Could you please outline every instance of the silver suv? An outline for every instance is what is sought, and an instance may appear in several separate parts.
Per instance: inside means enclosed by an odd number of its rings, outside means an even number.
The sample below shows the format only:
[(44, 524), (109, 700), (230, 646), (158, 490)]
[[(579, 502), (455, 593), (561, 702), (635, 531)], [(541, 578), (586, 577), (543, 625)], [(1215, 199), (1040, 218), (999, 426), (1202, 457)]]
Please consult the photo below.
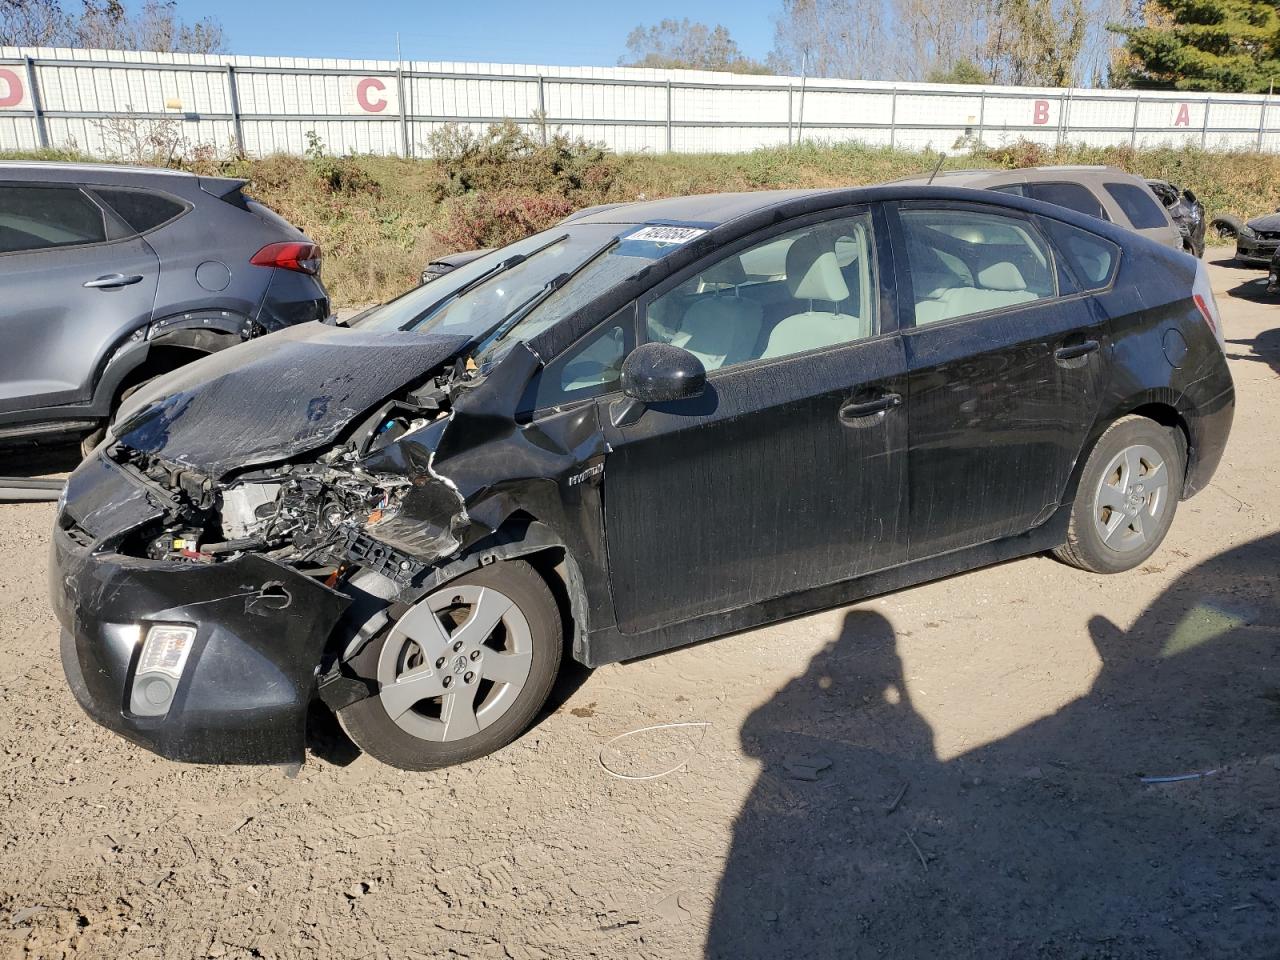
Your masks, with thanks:
[[(1139, 177), (1108, 166), (1064, 165), (1013, 169), (962, 170), (939, 173), (932, 181), (935, 186), (960, 187), (991, 190), (1043, 201), (1117, 224), (1174, 249), (1188, 249), (1182, 235), (1146, 181)], [(927, 176), (899, 181), (906, 183), (926, 183)]]
[(0, 282), (5, 292), (0, 321), (5, 347), (0, 353), (0, 439), (80, 432), (87, 448), (97, 443), (120, 400), (144, 383), (204, 355), (286, 326), (329, 317), (329, 298), (319, 278), (321, 250), (298, 229), (242, 192), (245, 182), (153, 168), (32, 162), (0, 164)]

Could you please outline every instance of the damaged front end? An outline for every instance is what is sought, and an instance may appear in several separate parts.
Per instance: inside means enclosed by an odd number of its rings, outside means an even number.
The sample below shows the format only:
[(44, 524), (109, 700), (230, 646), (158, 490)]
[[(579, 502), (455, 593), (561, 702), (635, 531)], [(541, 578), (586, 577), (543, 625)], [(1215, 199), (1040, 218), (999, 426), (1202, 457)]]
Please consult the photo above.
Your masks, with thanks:
[[(427, 374), (409, 380), (403, 359), (393, 378), (407, 379), (388, 400), (343, 369), (306, 371), (325, 391), (299, 402), (277, 378), (298, 367), (286, 357), (219, 367), (199, 384), (135, 408), (114, 439), (73, 475), (54, 539), (50, 593), (64, 629), (63, 658), (69, 682), (81, 704), (98, 722), (174, 760), (227, 763), (297, 763), (303, 759), (305, 714), (320, 674), (332, 669), (353, 640), (386, 620), (385, 609), (425, 579), (431, 566), (459, 552), (470, 522), (457, 486), (431, 469), (432, 450), (450, 421), (450, 385), (462, 368), (449, 367), (456, 341), (416, 349), (417, 361), (437, 360)], [(215, 415), (208, 393), (238, 390), (242, 402)], [(264, 391), (291, 409), (265, 407), (255, 423), (244, 407), (261, 402)], [(386, 450), (410, 434), (415, 454), (388, 461)], [(150, 649), (156, 644), (185, 643), (178, 652)], [(209, 433), (224, 438), (226, 446), (209, 446)]]

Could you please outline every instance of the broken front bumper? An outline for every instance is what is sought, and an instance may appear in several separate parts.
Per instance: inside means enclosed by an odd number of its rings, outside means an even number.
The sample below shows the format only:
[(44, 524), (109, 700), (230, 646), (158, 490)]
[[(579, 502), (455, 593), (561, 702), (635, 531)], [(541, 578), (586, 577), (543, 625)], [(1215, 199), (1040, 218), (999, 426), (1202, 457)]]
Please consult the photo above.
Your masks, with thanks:
[(1268, 265), (1280, 244), (1280, 240), (1265, 238), (1253, 238), (1237, 237), (1236, 259), (1241, 262), (1258, 265)]
[[(65, 675), (77, 700), (96, 722), (169, 759), (191, 762), (260, 764), (301, 762), (304, 756), (306, 711), (315, 688), (315, 673), (328, 637), (349, 599), (286, 567), (260, 556), (246, 555), (226, 563), (202, 565), (147, 560), (121, 555), (103, 547), (103, 542), (64, 513), (54, 533), (50, 569), (50, 598), (62, 628), (61, 652)], [(134, 675), (147, 631), (155, 624), (192, 625), (197, 633), (165, 716), (139, 716), (130, 711)], [(107, 481), (114, 469), (91, 469), (94, 480)], [(82, 494), (88, 501), (97, 490)]]

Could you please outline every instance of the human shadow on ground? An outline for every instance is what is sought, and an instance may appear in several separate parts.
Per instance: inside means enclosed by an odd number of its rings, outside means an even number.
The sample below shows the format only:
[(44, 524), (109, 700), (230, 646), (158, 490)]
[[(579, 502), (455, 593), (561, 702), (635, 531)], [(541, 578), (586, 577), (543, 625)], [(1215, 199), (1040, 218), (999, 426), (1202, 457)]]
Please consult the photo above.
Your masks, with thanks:
[[(741, 733), (743, 749), (764, 767), (736, 823), (732, 845), (715, 901), (705, 953), (716, 960), (787, 957), (1092, 958), (1264, 957), (1280, 955), (1280, 619), (1280, 535), (1271, 535), (1218, 555), (1180, 577), (1126, 631), (1099, 615), (1088, 626), (1103, 665), (1088, 694), (1009, 736), (946, 761), (936, 758), (931, 729), (912, 705), (889, 621), (865, 610), (849, 611), (839, 636), (813, 659), (807, 671), (749, 717)], [(1144, 783), (1142, 777), (1210, 772), (1178, 783)], [(1054, 636), (1045, 636), (1043, 671), (1053, 671)]]
[[(1226, 339), (1229, 359), (1252, 361), (1267, 363), (1275, 373), (1280, 374), (1280, 328), (1274, 328), (1262, 332), (1252, 339)], [(1231, 349), (1235, 347), (1247, 347), (1249, 352), (1241, 352)]]
[(1267, 293), (1268, 281), (1268, 273), (1264, 272), (1260, 276), (1242, 281), (1225, 292), (1227, 296), (1236, 299), (1241, 299), (1255, 303), (1280, 304), (1280, 295)]

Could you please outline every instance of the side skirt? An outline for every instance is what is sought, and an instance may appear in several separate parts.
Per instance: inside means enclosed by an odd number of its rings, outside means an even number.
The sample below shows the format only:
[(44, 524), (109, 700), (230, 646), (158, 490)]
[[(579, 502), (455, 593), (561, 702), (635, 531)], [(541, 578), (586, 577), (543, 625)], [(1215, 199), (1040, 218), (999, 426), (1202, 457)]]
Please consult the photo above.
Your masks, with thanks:
[(583, 662), (592, 668), (615, 662), (640, 658), (678, 647), (802, 616), (1000, 562), (1047, 551), (1064, 543), (1070, 514), (1070, 503), (1060, 506), (1046, 523), (1021, 535), (898, 566), (867, 575), (803, 591), (638, 634), (621, 634), (615, 626), (589, 634), (585, 640)]

